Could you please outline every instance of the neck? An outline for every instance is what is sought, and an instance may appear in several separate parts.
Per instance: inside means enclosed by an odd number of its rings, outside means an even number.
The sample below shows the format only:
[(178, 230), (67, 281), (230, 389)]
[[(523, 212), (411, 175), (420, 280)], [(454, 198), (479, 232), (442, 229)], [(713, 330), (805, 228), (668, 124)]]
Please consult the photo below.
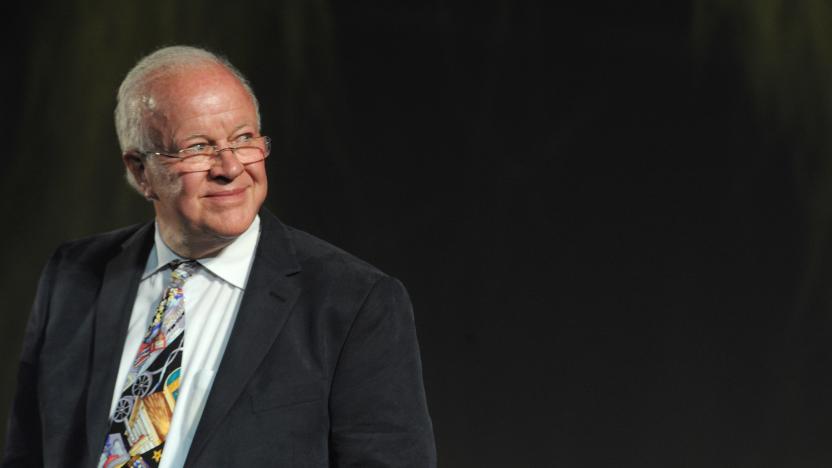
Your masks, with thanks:
[(181, 257), (189, 259), (198, 259), (215, 256), (224, 248), (233, 242), (236, 238), (226, 238), (208, 235), (201, 236), (184, 234), (181, 230), (172, 229), (159, 222), (159, 227), (160, 235), (165, 244), (175, 253)]

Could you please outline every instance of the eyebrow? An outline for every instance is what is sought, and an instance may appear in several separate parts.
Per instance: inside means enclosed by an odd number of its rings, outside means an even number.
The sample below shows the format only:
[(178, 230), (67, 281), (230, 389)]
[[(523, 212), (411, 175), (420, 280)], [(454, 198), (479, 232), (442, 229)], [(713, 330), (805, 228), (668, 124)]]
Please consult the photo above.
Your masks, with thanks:
[[(182, 139), (181, 141), (186, 141), (197, 138), (201, 138), (207, 140), (212, 140), (207, 135), (203, 134), (192, 134)], [(231, 133), (232, 134), (238, 132), (239, 130), (248, 126), (251, 124), (245, 123), (235, 127)]]

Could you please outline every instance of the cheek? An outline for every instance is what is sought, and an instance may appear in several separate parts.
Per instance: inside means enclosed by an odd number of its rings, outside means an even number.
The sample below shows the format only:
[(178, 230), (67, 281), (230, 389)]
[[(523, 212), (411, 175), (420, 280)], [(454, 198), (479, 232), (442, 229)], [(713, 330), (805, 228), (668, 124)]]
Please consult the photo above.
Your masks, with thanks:
[(177, 175), (163, 169), (154, 171), (151, 179), (152, 183), (152, 187), (159, 199), (166, 204), (180, 204), (187, 199), (187, 195), (190, 187), (194, 185), (192, 181), (187, 180), (187, 177)]
[(266, 194), (267, 190), (267, 178), (265, 168), (262, 163), (259, 163), (260, 167), (250, 169), (248, 172), (253, 181), (258, 198), (264, 198)]

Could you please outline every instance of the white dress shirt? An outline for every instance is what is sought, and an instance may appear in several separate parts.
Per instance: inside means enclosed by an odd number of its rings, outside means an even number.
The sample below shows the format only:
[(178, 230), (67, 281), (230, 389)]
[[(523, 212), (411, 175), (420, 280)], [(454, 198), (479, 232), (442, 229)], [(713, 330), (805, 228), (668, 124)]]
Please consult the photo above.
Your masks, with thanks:
[[(183, 466), (232, 329), (250, 271), (260, 232), (260, 220), (258, 215), (249, 228), (216, 256), (198, 260), (199, 266), (185, 283), (183, 289), (185, 301), (185, 329), (181, 385), (159, 468), (177, 468)], [(155, 310), (170, 279), (171, 269), (166, 267), (173, 260), (180, 258), (162, 241), (157, 224), (155, 232), (155, 243), (148, 257), (135, 300), (123, 349), (110, 411), (112, 415), (133, 361)]]

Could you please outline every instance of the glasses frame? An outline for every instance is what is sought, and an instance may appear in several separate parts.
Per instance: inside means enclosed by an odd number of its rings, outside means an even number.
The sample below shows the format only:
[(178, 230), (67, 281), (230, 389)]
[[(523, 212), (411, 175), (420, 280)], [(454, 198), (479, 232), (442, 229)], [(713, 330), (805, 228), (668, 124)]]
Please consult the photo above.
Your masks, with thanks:
[[(186, 155), (181, 155), (191, 148), (184, 148), (174, 153), (160, 152), (155, 151), (147, 152), (139, 152), (144, 156), (161, 156), (177, 160), (179, 162), (184, 162), (191, 158), (199, 156), (205, 156), (209, 154), (201, 153)], [(236, 156), (236, 151), (242, 147), (249, 146), (244, 144), (228, 146), (221, 148), (217, 145), (211, 145), (205, 144), (204, 146), (213, 149), (213, 154), (214, 160), (212, 164), (216, 164), (217, 159), (224, 151), (229, 150)], [(252, 138), (252, 140), (262, 139), (264, 144), (263, 155), (263, 159), (248, 163), (240, 163), (245, 165), (252, 164), (266, 160), (270, 154), (271, 150), (271, 138), (262, 134), (261, 136)]]

